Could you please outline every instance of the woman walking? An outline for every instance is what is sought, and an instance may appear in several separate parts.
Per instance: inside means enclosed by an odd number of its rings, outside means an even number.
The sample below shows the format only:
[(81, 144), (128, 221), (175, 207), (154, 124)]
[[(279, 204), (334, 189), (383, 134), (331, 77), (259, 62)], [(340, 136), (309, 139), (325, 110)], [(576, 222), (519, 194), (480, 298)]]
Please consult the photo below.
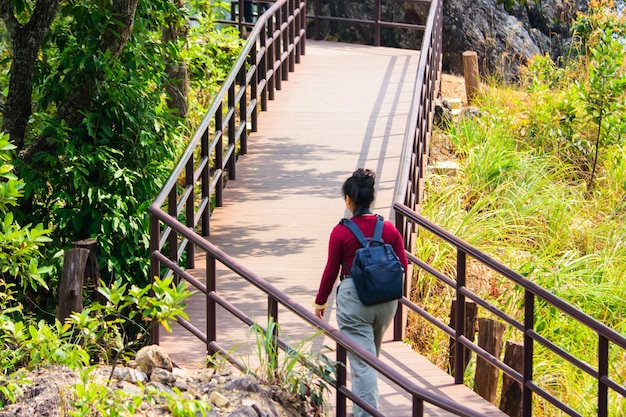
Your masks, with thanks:
[[(340, 331), (348, 336), (373, 355), (379, 356), (383, 336), (394, 316), (397, 308), (397, 300), (366, 306), (359, 299), (350, 272), (356, 251), (361, 247), (360, 243), (346, 225), (338, 224), (332, 231), (329, 239), (328, 256), (314, 304), (315, 314), (318, 318), (323, 318), (329, 296), (339, 273), (340, 281), (336, 296), (337, 318)], [(359, 168), (343, 184), (342, 191), (346, 206), (353, 214), (352, 220), (361, 230), (366, 237), (373, 236), (377, 218), (370, 208), (375, 198), (375, 173), (371, 170)], [(352, 381), (352, 391), (377, 409), (378, 401), (377, 371), (372, 368), (355, 356), (348, 352)], [(382, 235), (384, 242), (391, 245), (406, 271), (408, 266), (401, 235), (391, 222), (385, 220)], [(370, 416), (362, 408), (354, 406), (355, 417)]]

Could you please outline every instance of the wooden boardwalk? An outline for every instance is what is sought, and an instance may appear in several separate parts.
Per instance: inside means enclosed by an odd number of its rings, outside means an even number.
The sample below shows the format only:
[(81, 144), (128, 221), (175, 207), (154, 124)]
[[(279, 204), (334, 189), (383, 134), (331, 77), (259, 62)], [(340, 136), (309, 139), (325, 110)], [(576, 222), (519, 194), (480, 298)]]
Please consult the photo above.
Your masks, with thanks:
[[(258, 131), (250, 135), (247, 155), (241, 156), (237, 165), (237, 179), (229, 181), (224, 193), (225, 207), (216, 209), (212, 216), (210, 241), (238, 260), (246, 267), (285, 293), (294, 301), (310, 309), (326, 259), (329, 233), (341, 217), (348, 216), (341, 194), (341, 184), (358, 167), (373, 169), (377, 174), (375, 212), (392, 219), (392, 201), (419, 54), (413, 51), (307, 40), (306, 53), (268, 107), (259, 117)], [(454, 385), (452, 377), (437, 368), (401, 342), (392, 342), (390, 333), (383, 346), (381, 358), (417, 383), (489, 415), (504, 415), (466, 387)], [(218, 291), (244, 312), (260, 319), (260, 324), (266, 326), (267, 298), (232, 273), (220, 270)], [(205, 360), (205, 346), (175, 325), (173, 333), (161, 332), (161, 344), (170, 354), (174, 362), (181, 367), (202, 366)], [(219, 310), (220, 327), (218, 343), (237, 353), (245, 361), (254, 362), (248, 355), (257, 343), (243, 325)], [(380, 410), (388, 416), (410, 416), (410, 396), (379, 378)], [(281, 307), (278, 317), (281, 335), (291, 341), (298, 341), (315, 334), (315, 330)], [(187, 310), (192, 322), (201, 329), (205, 329), (204, 299), (193, 296)], [(325, 345), (335, 347), (321, 335), (308, 344), (315, 353)], [(330, 299), (326, 320), (336, 328), (334, 298)], [(204, 261), (200, 255), (192, 273), (200, 279), (204, 277)], [(450, 415), (426, 405), (427, 416)]]

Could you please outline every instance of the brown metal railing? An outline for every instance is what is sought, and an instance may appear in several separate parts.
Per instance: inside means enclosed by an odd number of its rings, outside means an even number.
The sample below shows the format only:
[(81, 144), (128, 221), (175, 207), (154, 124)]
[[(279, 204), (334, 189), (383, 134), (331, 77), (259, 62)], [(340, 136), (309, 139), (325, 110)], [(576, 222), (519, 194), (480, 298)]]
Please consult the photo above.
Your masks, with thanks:
[(313, 21), (313, 35), (315, 39), (321, 39), (321, 23), (326, 22), (330, 22), (363, 26), (374, 28), (373, 37), (373, 46), (381, 46), (381, 28), (404, 29), (415, 31), (426, 32), (428, 24), (424, 25), (406, 22), (387, 21), (383, 19), (383, 6), (392, 3), (412, 3), (416, 4), (420, 3), (428, 5), (432, 2), (429, 0), (375, 0), (373, 11), (374, 15), (369, 19), (356, 19), (349, 16), (341, 16), (323, 15), (322, 0), (316, 0), (309, 2), (313, 4), (313, 14), (308, 14), (306, 17)]
[[(305, 3), (292, 0), (278, 0), (258, 20), (251, 32), (242, 53), (169, 179), (149, 209), (151, 216), (151, 276), (170, 274), (185, 280), (206, 296), (207, 310), (207, 326), (206, 333), (182, 318), (178, 318), (179, 324), (206, 344), (208, 354), (221, 353), (228, 356), (233, 363), (238, 364), (217, 342), (218, 331), (216, 317), (217, 304), (250, 327), (254, 321), (221, 296), (218, 290), (216, 267), (218, 262), (247, 282), (259, 288), (268, 298), (267, 315), (278, 323), (278, 304), (282, 305), (315, 328), (323, 330), (327, 336), (335, 342), (338, 364), (346, 363), (346, 352), (350, 351), (362, 359), (410, 395), (413, 402), (411, 416), (423, 416), (425, 401), (457, 415), (477, 417), (481, 414), (450, 399), (425, 390), (409, 380), (318, 318), (210, 243), (206, 238), (210, 235), (210, 215), (212, 203), (217, 207), (222, 205), (222, 190), (225, 177), (236, 180), (236, 154), (246, 152), (247, 128), (256, 131), (257, 105), (266, 110), (267, 99), (273, 99), (273, 91), (280, 88), (305, 50)], [(441, 25), (436, 23), (441, 13), (441, 1), (432, 1), (435, 12), (431, 12), (426, 26), (428, 39), (422, 45), (427, 49), (423, 54), (434, 58), (420, 64), (420, 72), (440, 71), (440, 65), (432, 65), (432, 59), (440, 59), (440, 52), (431, 52), (430, 48), (441, 44)], [(338, 366), (335, 384), (337, 416), (346, 416), (346, 399), (349, 398), (375, 416), (383, 416), (348, 389), (345, 366)], [(194, 267), (194, 247), (206, 254), (207, 285), (202, 283), (185, 271)], [(418, 83), (423, 79), (438, 79), (438, 75), (427, 73), (415, 79)], [(154, 327), (153, 342), (158, 343), (158, 328)], [(275, 340), (280, 347), (286, 348), (285, 341)], [(246, 26), (237, 18), (241, 28)], [(424, 87), (418, 86), (416, 92)]]
[[(239, 364), (217, 341), (218, 332), (217, 323), (215, 319), (218, 305), (249, 327), (255, 324), (254, 320), (220, 295), (217, 277), (217, 263), (219, 263), (242, 279), (242, 283), (250, 284), (261, 290), (267, 297), (267, 316), (272, 318), (275, 323), (279, 324), (278, 311), (279, 304), (294, 313), (313, 328), (320, 329), (336, 344), (336, 359), (338, 364), (345, 364), (347, 351), (352, 352), (410, 395), (413, 403), (412, 411), (406, 415), (423, 416), (425, 402), (435, 405), (439, 408), (460, 416), (477, 417), (483, 414), (443, 396), (437, 394), (419, 386), (367, 351), (324, 321), (319, 319), (306, 308), (295, 302), (275, 287), (258, 276), (192, 230), (184, 228), (179, 230), (183, 238), (207, 254), (206, 263), (207, 285), (203, 284), (170, 259), (166, 254), (157, 251), (152, 254), (154, 262), (160, 263), (191, 284), (201, 293), (205, 295), (207, 304), (207, 329), (206, 333), (187, 321), (179, 318), (178, 323), (206, 344), (209, 354), (220, 353), (228, 357), (231, 362), (243, 369), (243, 365)], [(334, 384), (336, 393), (336, 416), (346, 417), (346, 399), (349, 398), (374, 416), (383, 417), (381, 412), (373, 408), (358, 397), (348, 388), (346, 370), (344, 366), (338, 365), (337, 370), (337, 377)], [(153, 220), (173, 228), (180, 229), (180, 221), (160, 209), (152, 208)], [(279, 347), (286, 349), (284, 341), (276, 340)]]
[[(281, 89), (282, 81), (286, 81), (305, 51), (305, 2), (293, 0), (282, 0), (274, 3), (266, 15), (261, 16), (223, 85), (194, 134), (170, 177), (151, 206), (151, 212), (164, 210), (173, 217), (180, 220), (178, 227), (163, 227), (154, 217), (151, 226), (151, 252), (167, 250), (169, 259), (177, 263), (184, 259), (188, 268), (194, 268), (194, 246), (182, 237), (179, 229), (186, 228), (199, 231), (203, 236), (210, 236), (210, 216), (212, 206), (219, 207), (223, 205), (222, 191), (226, 180), (236, 180), (236, 156), (247, 153), (247, 140), (248, 130), (257, 131), (258, 109), (267, 110), (267, 100), (273, 100), (275, 91)], [(161, 274), (157, 262), (150, 267), (152, 276)]]
[[(458, 238), (434, 224), (404, 204), (398, 203), (393, 205), (397, 215), (403, 218), (401, 224), (411, 223), (420, 228), (420, 233), (429, 232), (446, 242), (456, 250), (456, 277), (450, 277), (409, 253), (410, 261), (422, 270), (435, 277), (443, 284), (453, 289), (456, 295), (456, 323), (464, 323), (465, 311), (465, 300), (469, 299), (489, 313), (497, 317), (514, 330), (519, 331), (523, 340), (524, 361), (523, 372), (518, 372), (475, 344), (464, 335), (463, 325), (452, 328), (428, 313), (422, 308), (404, 297), (402, 305), (423, 318), (456, 340), (454, 357), (463, 360), (467, 348), (508, 375), (522, 385), (522, 416), (528, 417), (532, 415), (533, 394), (538, 395), (568, 415), (577, 416), (581, 414), (539, 386), (535, 380), (533, 370), (537, 363), (537, 359), (534, 354), (536, 344), (540, 345), (568, 362), (580, 372), (590, 375), (597, 380), (597, 415), (603, 417), (609, 415), (608, 401), (609, 391), (613, 391), (617, 396), (626, 397), (626, 388), (609, 377), (609, 370), (624, 366), (623, 358), (626, 353), (626, 338), (553, 294), (500, 263)], [(597, 335), (596, 357), (597, 363), (595, 367), (574, 356), (557, 345), (558, 341), (550, 340), (535, 328), (535, 306), (540, 304), (560, 310), (563, 318), (571, 318)], [(516, 319), (500, 309), (495, 305), (473, 293), (466, 285), (466, 275), (468, 256), (506, 279), (524, 292), (524, 306), (522, 319)], [(455, 366), (455, 382), (462, 385), (464, 366)], [(617, 349), (616, 360), (611, 364), (609, 352)], [(615, 406), (619, 407), (619, 397)]]

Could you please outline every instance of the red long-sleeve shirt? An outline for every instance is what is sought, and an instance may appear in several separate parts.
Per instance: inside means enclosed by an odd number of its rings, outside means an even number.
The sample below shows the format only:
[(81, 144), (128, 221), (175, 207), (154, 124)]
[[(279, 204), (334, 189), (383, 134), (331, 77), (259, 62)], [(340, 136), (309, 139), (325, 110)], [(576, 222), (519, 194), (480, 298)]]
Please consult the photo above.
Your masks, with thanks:
[[(337, 224), (330, 233), (327, 262), (321, 278), (320, 284), (316, 298), (315, 303), (319, 305), (324, 305), (327, 301), (339, 273), (349, 275), (356, 252), (361, 246), (358, 240), (346, 226)], [(385, 243), (390, 244), (393, 248), (403, 266), (407, 271), (408, 265), (405, 253), (401, 234), (391, 222), (385, 221), (383, 229), (382, 237)], [(373, 237), (377, 216), (367, 215), (350, 218), (359, 227), (366, 237)]]

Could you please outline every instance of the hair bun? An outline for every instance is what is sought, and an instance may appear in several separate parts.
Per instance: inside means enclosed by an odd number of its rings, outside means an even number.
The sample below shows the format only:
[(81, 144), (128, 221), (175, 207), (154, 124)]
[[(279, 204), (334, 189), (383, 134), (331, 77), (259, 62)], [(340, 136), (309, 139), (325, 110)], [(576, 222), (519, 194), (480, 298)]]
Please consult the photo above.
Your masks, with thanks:
[(353, 177), (356, 181), (359, 186), (364, 187), (373, 187), (375, 183), (375, 173), (368, 169), (360, 168), (353, 172)]

